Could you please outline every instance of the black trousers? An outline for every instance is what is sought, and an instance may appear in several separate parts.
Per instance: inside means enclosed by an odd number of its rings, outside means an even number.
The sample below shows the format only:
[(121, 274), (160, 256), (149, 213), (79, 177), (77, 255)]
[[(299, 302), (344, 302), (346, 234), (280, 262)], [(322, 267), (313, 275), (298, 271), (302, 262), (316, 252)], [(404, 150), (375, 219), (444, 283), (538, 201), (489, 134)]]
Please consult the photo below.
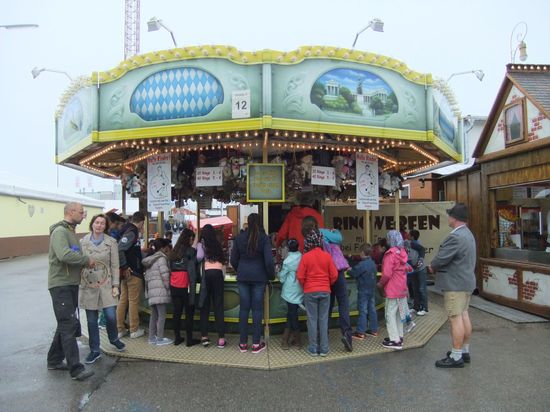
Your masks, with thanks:
[(192, 342), (192, 337), (195, 307), (194, 305), (189, 305), (189, 301), (188, 290), (183, 288), (175, 288), (171, 287), (171, 291), (173, 304), (173, 320), (174, 334), (176, 339), (181, 339), (181, 316), (185, 307), (185, 324), (186, 338), (188, 343)]
[(331, 316), (335, 300), (336, 298), (338, 302), (339, 320), (339, 324), (342, 334), (347, 340), (351, 342), (352, 336), (352, 330), (349, 312), (349, 294), (345, 277), (344, 271), (339, 271), (337, 280), (331, 287), (330, 303), (329, 310), (329, 321)]
[(56, 365), (66, 359), (71, 376), (77, 376), (85, 367), (80, 363), (79, 351), (76, 339), (80, 334), (80, 321), (76, 313), (78, 305), (78, 285), (73, 286), (66, 286), (56, 287), (49, 289), (52, 300), (53, 308), (57, 322), (57, 326), (47, 357), (47, 361), (49, 365)]
[(224, 276), (222, 270), (214, 269), (205, 270), (202, 282), (206, 282), (207, 293), (204, 304), (200, 310), (200, 327), (202, 336), (204, 337), (208, 336), (208, 331), (210, 308), (211, 302), (212, 300), (213, 305), (216, 329), (218, 333), (218, 338), (224, 338), (225, 333), (224, 316)]

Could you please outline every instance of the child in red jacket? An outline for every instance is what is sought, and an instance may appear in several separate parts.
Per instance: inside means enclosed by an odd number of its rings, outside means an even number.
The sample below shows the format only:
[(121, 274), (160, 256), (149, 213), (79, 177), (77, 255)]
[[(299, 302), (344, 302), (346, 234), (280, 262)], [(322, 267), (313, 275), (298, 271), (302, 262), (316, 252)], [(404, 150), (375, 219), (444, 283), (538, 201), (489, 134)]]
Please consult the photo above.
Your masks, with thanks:
[(306, 235), (304, 243), (304, 253), (297, 270), (297, 278), (304, 290), (304, 302), (308, 316), (307, 320), (308, 338), (309, 342), (308, 351), (311, 356), (327, 356), (329, 350), (328, 337), (328, 312), (330, 301), (331, 286), (336, 280), (338, 276), (338, 272), (330, 255), (322, 249), (322, 237), (318, 229), (314, 228)]

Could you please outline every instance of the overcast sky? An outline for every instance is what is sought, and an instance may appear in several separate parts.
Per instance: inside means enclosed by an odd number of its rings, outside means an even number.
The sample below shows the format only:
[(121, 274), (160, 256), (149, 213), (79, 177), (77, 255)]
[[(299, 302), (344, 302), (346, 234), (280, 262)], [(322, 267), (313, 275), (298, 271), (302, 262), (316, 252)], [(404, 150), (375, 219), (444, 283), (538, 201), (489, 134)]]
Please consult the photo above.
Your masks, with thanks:
[[(411, 69), (445, 78), (455, 72), (477, 69), (484, 69), (485, 77), (481, 83), (472, 75), (454, 77), (450, 83), (458, 99), (463, 115), (488, 115), (505, 73), (505, 65), (511, 61), (510, 38), (515, 24), (524, 20), (529, 27), (526, 38), (528, 57), (526, 63), (550, 64), (550, 2), (546, 0), (526, 0), (522, 1), (496, 0), (427, 1), (417, 0), (338, 0), (269, 0), (214, 0), (199, 2), (168, 0), (141, 0), (141, 53), (173, 47), (167, 31), (147, 32), (146, 22), (153, 16), (160, 18), (174, 33), (179, 46), (207, 44), (228, 44), (244, 50), (274, 49), (286, 51), (304, 45), (325, 45), (350, 48), (356, 35), (373, 17), (384, 20), (384, 34), (367, 30), (359, 38), (356, 48), (389, 56), (405, 62)], [(70, 82), (64, 75), (44, 72), (35, 80), (30, 73), (34, 66), (66, 71), (73, 77), (115, 67), (123, 58), (124, 0), (0, 0), (0, 24), (35, 23), (41, 26), (33, 30), (0, 30), (0, 130), (1, 146), (0, 183), (10, 184), (13, 176), (36, 187), (56, 189), (56, 167), (54, 163), (54, 114), (59, 98)], [(112, 181), (97, 178), (59, 166), (59, 190), (75, 192), (80, 188), (99, 190), (112, 190)]]

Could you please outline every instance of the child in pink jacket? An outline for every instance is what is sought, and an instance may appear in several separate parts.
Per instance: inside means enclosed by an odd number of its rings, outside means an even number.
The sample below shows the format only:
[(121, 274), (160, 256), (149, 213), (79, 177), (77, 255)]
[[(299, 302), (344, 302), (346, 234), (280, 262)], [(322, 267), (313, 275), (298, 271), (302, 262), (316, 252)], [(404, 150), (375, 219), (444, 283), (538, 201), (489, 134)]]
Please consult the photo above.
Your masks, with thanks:
[(384, 347), (398, 350), (402, 349), (403, 325), (408, 314), (408, 309), (407, 296), (408, 292), (406, 275), (407, 271), (407, 263), (408, 257), (403, 242), (403, 238), (399, 231), (391, 230), (387, 234), (388, 249), (384, 256), (382, 263), (382, 275), (378, 285), (379, 288), (383, 288), (386, 299), (385, 306), (385, 313), (386, 325), (389, 335), (383, 342)]

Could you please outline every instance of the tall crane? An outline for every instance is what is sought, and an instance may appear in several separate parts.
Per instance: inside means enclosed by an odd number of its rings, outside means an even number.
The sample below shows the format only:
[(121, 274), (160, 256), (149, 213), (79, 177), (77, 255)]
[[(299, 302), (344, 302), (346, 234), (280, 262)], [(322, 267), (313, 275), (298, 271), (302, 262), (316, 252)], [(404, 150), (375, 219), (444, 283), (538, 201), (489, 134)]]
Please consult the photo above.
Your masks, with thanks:
[(124, 60), (139, 53), (140, 49), (140, 0), (125, 0), (125, 16), (124, 39)]

